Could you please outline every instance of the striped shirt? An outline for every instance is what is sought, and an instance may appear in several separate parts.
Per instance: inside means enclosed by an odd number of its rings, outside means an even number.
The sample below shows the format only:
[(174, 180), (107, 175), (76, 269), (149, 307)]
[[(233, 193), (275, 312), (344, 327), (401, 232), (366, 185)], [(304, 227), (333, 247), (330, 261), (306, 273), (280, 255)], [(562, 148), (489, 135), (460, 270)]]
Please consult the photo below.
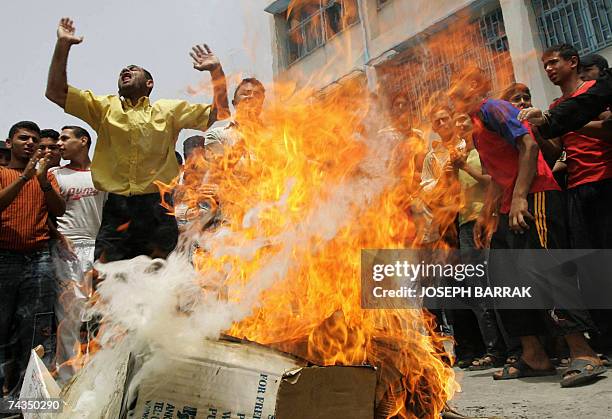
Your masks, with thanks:
[[(22, 252), (34, 251), (43, 248), (50, 238), (50, 232), (47, 224), (48, 216), (48, 211), (44, 194), (37, 180), (32, 177), (23, 187), (11, 204), (0, 213), (0, 249)], [(4, 189), (20, 177), (24, 170), (12, 169), (0, 166), (0, 189)], [(49, 174), (48, 178), (54, 188), (59, 191), (59, 187), (53, 175)]]

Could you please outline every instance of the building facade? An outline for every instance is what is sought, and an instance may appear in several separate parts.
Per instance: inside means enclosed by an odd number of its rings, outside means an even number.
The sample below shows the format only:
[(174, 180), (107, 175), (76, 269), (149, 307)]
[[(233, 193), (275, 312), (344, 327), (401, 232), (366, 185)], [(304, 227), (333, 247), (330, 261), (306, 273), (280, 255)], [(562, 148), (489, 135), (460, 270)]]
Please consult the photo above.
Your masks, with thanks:
[(494, 90), (500, 90), (511, 81), (523, 82), (531, 88), (535, 105), (544, 107), (558, 96), (558, 89), (549, 82), (540, 62), (541, 53), (547, 47), (564, 41), (575, 46), (583, 54), (596, 51), (612, 61), (612, 0), (303, 0), (299, 1), (277, 0), (268, 5), (273, 36), (274, 78), (279, 81), (290, 80), (299, 84), (322, 88), (346, 77), (365, 77), (370, 90), (389, 96), (401, 91), (410, 94), (417, 115), (423, 117), (425, 101), (433, 92), (447, 88), (454, 72), (467, 64), (476, 64), (490, 72)]

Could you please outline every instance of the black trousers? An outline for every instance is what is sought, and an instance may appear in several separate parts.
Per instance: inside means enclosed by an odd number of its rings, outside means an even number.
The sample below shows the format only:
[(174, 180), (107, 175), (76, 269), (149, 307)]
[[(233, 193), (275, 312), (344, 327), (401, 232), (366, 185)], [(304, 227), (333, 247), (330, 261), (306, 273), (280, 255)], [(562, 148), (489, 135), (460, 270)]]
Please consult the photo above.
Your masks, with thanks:
[[(566, 207), (563, 193), (559, 191), (547, 191), (528, 195), (529, 210), (535, 219), (526, 221), (530, 228), (521, 235), (510, 231), (508, 215), (501, 213), (497, 230), (492, 237), (489, 267), (489, 278), (492, 286), (505, 286), (499, 279), (512, 277), (526, 285), (535, 286), (539, 284), (553, 290), (563, 284), (566, 296), (580, 300), (581, 296), (576, 277), (554, 278), (547, 282), (540, 277), (530, 277), (535, 273), (529, 268), (532, 261), (520, 258), (529, 256), (529, 252), (516, 252), (517, 257), (511, 260), (503, 250), (512, 249), (569, 249), (569, 239), (566, 223)], [(531, 310), (519, 309), (505, 309), (497, 311), (506, 331), (510, 337), (545, 335), (563, 336), (569, 334), (593, 330), (594, 326), (588, 311), (577, 309), (557, 309), (551, 310), (535, 309)]]
[(178, 239), (178, 229), (175, 217), (168, 214), (167, 210), (161, 206), (161, 199), (159, 194), (152, 194), (133, 196), (124, 196), (110, 193), (104, 206), (101, 225), (96, 239), (95, 248), (95, 259), (107, 262), (129, 259), (142, 255), (157, 257), (166, 257), (176, 246)]

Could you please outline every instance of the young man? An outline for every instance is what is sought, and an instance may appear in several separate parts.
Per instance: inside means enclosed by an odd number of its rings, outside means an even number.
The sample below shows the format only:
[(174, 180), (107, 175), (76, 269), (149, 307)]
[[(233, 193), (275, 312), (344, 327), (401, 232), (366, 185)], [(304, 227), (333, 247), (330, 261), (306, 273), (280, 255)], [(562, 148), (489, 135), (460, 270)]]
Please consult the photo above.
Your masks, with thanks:
[[(473, 68), (466, 71), (453, 85), (450, 95), (459, 111), (468, 112), (474, 124), (474, 142), (483, 166), (492, 179), (503, 191), (498, 225), (491, 241), (491, 252), (489, 266), (490, 280), (493, 285), (503, 285), (504, 278), (509, 278), (509, 272), (515, 272), (516, 281), (524, 281), (530, 285), (548, 287), (552, 279), (534, 276), (524, 258), (530, 254), (523, 249), (541, 249), (568, 248), (564, 215), (564, 203), (559, 188), (546, 164), (530, 131), (517, 120), (519, 110), (507, 102), (486, 98), (490, 88), (490, 79), (481, 69)], [(522, 355), (518, 362), (493, 374), (496, 380), (511, 379), (529, 376), (555, 375), (556, 372), (537, 336), (547, 334), (549, 326), (553, 333), (564, 336), (569, 346), (573, 364), (564, 375), (561, 384), (565, 387), (591, 382), (596, 375), (605, 372), (605, 368), (582, 334), (593, 327), (587, 312), (575, 310), (516, 310), (499, 310), (502, 322), (509, 335), (521, 337)], [(487, 213), (481, 215), (475, 229), (477, 235), (482, 224), (491, 222), (495, 214)], [(555, 287), (571, 286), (573, 278), (554, 278)], [(572, 295), (563, 297), (577, 297), (579, 293), (577, 287)], [(522, 251), (509, 253), (503, 249)]]
[(99, 134), (92, 164), (92, 179), (97, 190), (108, 192), (108, 198), (103, 211), (102, 224), (96, 240), (95, 258), (103, 262), (132, 258), (141, 255), (165, 258), (174, 248), (179, 237), (175, 219), (160, 204), (160, 195), (156, 182), (170, 183), (180, 173), (175, 154), (175, 142), (180, 131), (185, 128), (205, 130), (214, 120), (218, 112), (222, 118), (228, 115), (225, 79), (220, 63), (207, 46), (195, 46), (191, 53), (195, 70), (211, 72), (215, 100), (214, 105), (192, 104), (179, 100), (160, 100), (151, 104), (149, 96), (154, 86), (152, 75), (141, 67), (131, 64), (120, 71), (118, 83), (119, 95), (96, 96), (90, 91), (80, 90), (68, 85), (66, 73), (67, 60), (71, 47), (81, 43), (83, 38), (75, 35), (75, 27), (70, 19), (62, 18), (57, 31), (57, 41), (50, 67), (46, 97), (69, 113), (89, 124)]
[(18, 391), (19, 377), (24, 375), (31, 349), (40, 344), (44, 345), (49, 357), (53, 357), (53, 311), (56, 298), (56, 285), (49, 249), (50, 232), (47, 221), (49, 215), (60, 216), (65, 212), (65, 204), (55, 180), (48, 172), (50, 157), (50, 151), (44, 153), (38, 148), (40, 129), (34, 122), (21, 121), (11, 127), (6, 144), (11, 151), (11, 159), (8, 167), (0, 167), (0, 362), (5, 373), (4, 389)]
[(40, 135), (39, 148), (44, 154), (49, 150), (50, 157), (49, 164), (49, 168), (58, 167), (61, 161), (61, 157), (60, 148), (58, 143), (59, 139), (59, 134), (56, 130), (52, 129), (42, 129)]
[(592, 53), (586, 55), (580, 59), (581, 64), (580, 69), (580, 78), (584, 81), (596, 80), (603, 75), (605, 71), (609, 69), (609, 65), (607, 60), (601, 55)]
[(421, 177), (422, 198), (425, 204), (424, 213), (427, 224), (421, 241), (424, 246), (431, 246), (441, 239), (453, 247), (457, 248), (457, 232), (455, 226), (455, 221), (459, 210), (460, 188), (457, 176), (457, 169), (454, 165), (455, 161), (466, 151), (465, 139), (455, 136), (455, 128), (451, 109), (445, 105), (435, 104), (431, 106), (430, 119), (433, 131), (439, 136), (441, 140), (433, 140), (430, 151), (425, 155)]
[[(588, 136), (590, 127), (599, 123), (596, 121), (579, 130), (566, 133), (558, 140), (565, 149), (568, 169), (568, 219), (571, 247), (582, 249), (612, 249), (612, 215), (609, 210), (612, 203), (612, 142)], [(552, 103), (549, 108), (553, 109), (567, 99), (582, 94), (594, 85), (595, 81), (583, 81), (578, 70), (581, 66), (577, 50), (571, 46), (566, 44), (550, 47), (542, 56), (542, 62), (551, 82), (560, 87), (562, 94), (561, 98)], [(597, 311), (593, 313), (603, 336), (608, 335), (612, 330), (609, 318), (610, 312)]]
[(86, 272), (93, 267), (95, 240), (102, 221), (102, 214), (106, 193), (96, 189), (93, 183), (91, 173), (91, 162), (88, 154), (92, 142), (90, 134), (84, 128), (77, 126), (64, 126), (59, 137), (59, 143), (62, 159), (70, 161), (67, 165), (52, 169), (51, 172), (55, 177), (59, 185), (61, 193), (66, 202), (66, 210), (63, 216), (57, 219), (57, 230), (68, 240), (69, 245), (76, 255), (81, 265), (81, 272)]
[(221, 126), (213, 127), (204, 134), (205, 141), (204, 145), (206, 150), (218, 154), (222, 154), (224, 146), (234, 146), (240, 139), (240, 124), (248, 121), (250, 123), (262, 124), (260, 117), (262, 112), (265, 99), (265, 89), (262, 83), (258, 80), (254, 78), (245, 78), (240, 83), (235, 90), (232, 102), (235, 110), (235, 116), (232, 121), (223, 121), (219, 123)]
[(7, 148), (6, 143), (5, 141), (0, 141), (0, 166), (8, 166), (8, 165), (10, 161), (10, 155), (11, 157), (10, 149)]

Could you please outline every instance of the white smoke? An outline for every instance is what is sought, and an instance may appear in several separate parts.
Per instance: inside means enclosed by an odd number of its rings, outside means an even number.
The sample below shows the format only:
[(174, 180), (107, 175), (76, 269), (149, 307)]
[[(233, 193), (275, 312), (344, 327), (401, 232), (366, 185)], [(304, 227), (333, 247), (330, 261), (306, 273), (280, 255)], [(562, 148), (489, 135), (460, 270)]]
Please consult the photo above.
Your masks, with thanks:
[[(369, 208), (386, 188), (395, 181), (389, 170), (389, 161), (394, 143), (376, 142), (376, 147), (369, 147), (368, 153), (356, 172), (337, 185), (326, 185), (326, 199), (316, 203), (300, 223), (290, 224), (278, 236), (270, 237), (263, 234), (247, 241), (240, 232), (222, 228), (213, 233), (204, 233), (198, 237), (182, 238), (188, 242), (194, 240), (204, 244), (211, 257), (237, 256), (251, 260), (263, 247), (274, 245), (277, 251), (262, 258), (260, 268), (251, 276), (247, 285), (242, 289), (240, 302), (225, 301), (214, 289), (224, 286), (224, 278), (232, 273), (234, 266), (226, 265), (222, 272), (196, 273), (185, 251), (176, 251), (166, 261), (143, 257), (101, 265), (97, 267), (105, 279), (98, 287), (99, 301), (94, 306), (91, 313), (101, 317), (104, 327), (101, 338), (102, 348), (66, 390), (74, 418), (99, 418), (117, 394), (117, 376), (111, 370), (130, 353), (143, 355), (144, 364), (132, 381), (132, 387), (137, 386), (140, 379), (162, 367), (169, 354), (197, 354), (203, 339), (216, 339), (234, 323), (250, 315), (258, 305), (260, 293), (286, 277), (288, 271), (298, 266), (306, 255), (318, 252), (323, 245), (334, 238), (342, 228), (356, 222), (360, 211)], [(296, 182), (287, 178), (284, 193), (277, 202), (263, 202), (253, 208), (244, 216), (243, 227), (258, 227), (262, 213), (272, 207), (288, 212), (288, 197)]]

